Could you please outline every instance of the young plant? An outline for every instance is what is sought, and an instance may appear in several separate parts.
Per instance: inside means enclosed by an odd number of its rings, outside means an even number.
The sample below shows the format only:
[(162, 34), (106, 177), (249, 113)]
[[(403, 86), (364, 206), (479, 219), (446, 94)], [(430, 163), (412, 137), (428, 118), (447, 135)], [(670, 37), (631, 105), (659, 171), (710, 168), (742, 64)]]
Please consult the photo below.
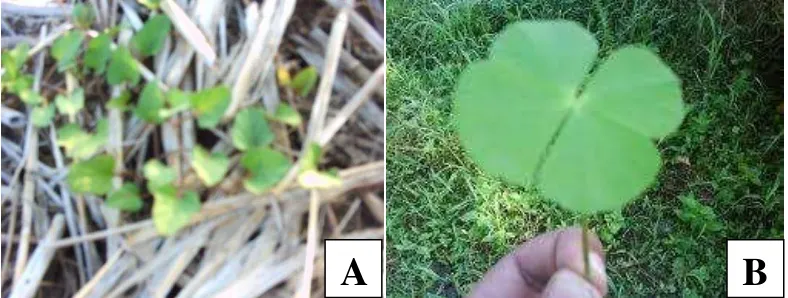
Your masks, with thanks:
[(679, 78), (651, 51), (643, 47), (627, 46), (614, 51), (589, 74), (597, 59), (598, 45), (591, 33), (575, 22), (555, 20), (551, 21), (526, 21), (511, 25), (498, 36), (491, 48), (489, 59), (472, 64), (460, 76), (456, 93), (455, 110), (460, 140), (470, 155), (481, 168), (514, 184), (536, 186), (548, 198), (571, 210), (585, 214), (618, 209), (635, 197), (653, 182), (661, 164), (659, 152), (651, 140), (666, 136), (678, 128), (684, 115)]

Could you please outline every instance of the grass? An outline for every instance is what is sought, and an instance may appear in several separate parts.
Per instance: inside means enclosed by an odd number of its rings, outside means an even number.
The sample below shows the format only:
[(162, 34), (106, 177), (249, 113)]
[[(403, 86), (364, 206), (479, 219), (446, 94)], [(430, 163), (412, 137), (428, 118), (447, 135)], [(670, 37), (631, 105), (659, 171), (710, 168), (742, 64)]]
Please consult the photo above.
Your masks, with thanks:
[(536, 190), (513, 187), (483, 173), (468, 159), (458, 141), (452, 116), (452, 94), (458, 74), (471, 62), (485, 57), (492, 38), (509, 23), (525, 19), (561, 18), (575, 20), (588, 27), (600, 41), (601, 56), (626, 43), (644, 44), (654, 49), (683, 79), (684, 99), (691, 109), (678, 133), (658, 142), (664, 163), (657, 184), (620, 212), (596, 215), (591, 222), (607, 249), (611, 296), (621, 297), (662, 296), (704, 297), (717, 296), (724, 287), (725, 238), (783, 238), (783, 210), (782, 5), (776, 2), (719, 0), (711, 1), (602, 0), (594, 1), (551, 0), (525, 1), (488, 1), (388, 0), (387, 5), (387, 187), (388, 295), (395, 297), (426, 296), (458, 297), (466, 293), (493, 263), (519, 243), (544, 231), (574, 224), (579, 218), (542, 198)]

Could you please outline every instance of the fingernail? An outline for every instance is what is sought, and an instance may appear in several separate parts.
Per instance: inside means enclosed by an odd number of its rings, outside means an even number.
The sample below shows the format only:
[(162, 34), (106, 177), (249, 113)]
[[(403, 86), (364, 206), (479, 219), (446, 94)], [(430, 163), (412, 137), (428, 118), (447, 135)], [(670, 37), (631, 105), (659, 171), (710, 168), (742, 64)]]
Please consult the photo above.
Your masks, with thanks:
[(592, 273), (595, 278), (600, 281), (605, 285), (607, 281), (607, 277), (604, 262), (601, 257), (597, 254), (592, 251), (589, 255), (590, 268)]

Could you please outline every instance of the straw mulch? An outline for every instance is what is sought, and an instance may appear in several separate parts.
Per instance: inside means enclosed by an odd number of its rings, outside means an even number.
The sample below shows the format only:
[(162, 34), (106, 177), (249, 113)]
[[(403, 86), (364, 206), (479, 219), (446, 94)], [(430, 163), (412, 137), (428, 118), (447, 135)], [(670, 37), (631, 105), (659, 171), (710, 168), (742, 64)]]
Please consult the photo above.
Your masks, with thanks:
[[(107, 111), (103, 104), (120, 91), (100, 79), (79, 82), (86, 91), (86, 106), (77, 118), (83, 128), (94, 127), (98, 118), (110, 119), (110, 134), (106, 152), (122, 156), (127, 175), (142, 178), (142, 163), (154, 157), (182, 171), (185, 181), (195, 180), (187, 153), (197, 144), (239, 159), (228, 138), (231, 120), (237, 112), (251, 106), (276, 107), (281, 101), (295, 106), (304, 119), (304, 126), (295, 129), (272, 123), (277, 136), (274, 147), (297, 162), (305, 143), (317, 142), (325, 148), (321, 168), (339, 167), (342, 186), (319, 191), (302, 189), (294, 180), (296, 166), (272, 193), (257, 196), (243, 190), (243, 170), (236, 163), (219, 186), (198, 189), (204, 205), (188, 226), (172, 237), (159, 237), (150, 218), (151, 198), (147, 197), (144, 210), (137, 213), (120, 212), (104, 205), (104, 197), (71, 194), (65, 180), (71, 162), (55, 144), (57, 128), (66, 122), (58, 117), (49, 128), (36, 129), (28, 122), (30, 110), (15, 96), (2, 94), (2, 296), (10, 297), (323, 297), (322, 238), (383, 238), (384, 121), (383, 112), (384, 45), (382, 35), (383, 13), (381, 0), (328, 0), (324, 1), (266, 0), (162, 0), (162, 11), (173, 21), (173, 30), (162, 52), (140, 65), (145, 81), (161, 81), (164, 87), (197, 90), (223, 84), (230, 87), (233, 97), (223, 124), (212, 130), (198, 129), (192, 114), (184, 111), (161, 125), (149, 125), (128, 112)], [(64, 75), (58, 72), (47, 48), (70, 26), (71, 4), (2, 0), (2, 47), (7, 50), (24, 41), (34, 47), (26, 69), (35, 75), (34, 87), (49, 100), (68, 87)], [(149, 11), (132, 0), (89, 0), (98, 13), (94, 31), (125, 22), (130, 24), (113, 42), (123, 44), (148, 17)], [(311, 65), (319, 69), (320, 81), (311, 95), (302, 97), (277, 82), (276, 70), (285, 69), (292, 73)], [(115, 187), (119, 187), (123, 177), (116, 177)]]

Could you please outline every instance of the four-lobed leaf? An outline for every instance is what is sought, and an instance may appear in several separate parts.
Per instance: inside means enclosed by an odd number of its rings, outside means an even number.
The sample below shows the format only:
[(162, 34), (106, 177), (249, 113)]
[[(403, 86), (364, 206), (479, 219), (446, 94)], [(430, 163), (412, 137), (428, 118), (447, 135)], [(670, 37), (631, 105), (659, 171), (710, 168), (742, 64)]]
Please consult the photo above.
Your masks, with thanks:
[(161, 123), (163, 119), (160, 115), (160, 111), (164, 108), (165, 102), (165, 98), (164, 94), (158, 86), (156, 82), (146, 84), (141, 93), (136, 107), (134, 113), (139, 117), (147, 122), (156, 124)]
[(84, 106), (85, 99), (84, 94), (84, 90), (81, 88), (76, 88), (71, 94), (65, 95), (58, 95), (55, 100), (55, 104), (59, 113), (73, 118)]
[(264, 193), (275, 186), (286, 174), (291, 166), (290, 160), (281, 153), (272, 149), (265, 147), (258, 147), (247, 150), (242, 157), (240, 161), (242, 166), (250, 172), (250, 177), (244, 180), (244, 187), (249, 191), (256, 194), (260, 194)]
[(51, 122), (55, 114), (55, 106), (50, 104), (43, 106), (37, 106), (33, 107), (31, 114), (31, 120), (33, 125), (40, 128), (45, 127)]
[(125, 211), (132, 211), (130, 212), (139, 211), (143, 206), (143, 202), (140, 196), (140, 190), (134, 183), (124, 183), (122, 187), (110, 193), (106, 200), (106, 204), (110, 207)]
[(202, 90), (191, 95), (190, 100), (193, 111), (198, 118), (198, 126), (201, 128), (213, 128), (219, 123), (227, 108), (229, 107), (231, 95), (229, 89), (225, 86), (218, 86), (211, 88)]
[(161, 161), (153, 159), (155, 160), (150, 160), (144, 165), (143, 169), (143, 173), (148, 183), (148, 189), (150, 190), (158, 188), (164, 186), (169, 185), (175, 181), (177, 177), (177, 171), (174, 169), (165, 165)]
[(117, 85), (123, 83), (127, 83), (133, 86), (137, 85), (140, 79), (140, 75), (136, 60), (134, 58), (128, 48), (124, 47), (119, 47), (113, 51), (110, 60), (107, 70), (107, 82), (111, 85)]
[(112, 181), (115, 163), (114, 158), (108, 155), (100, 155), (88, 160), (75, 163), (71, 166), (67, 176), (67, 181), (73, 191), (77, 193), (90, 193), (98, 195), (107, 194), (112, 188)]
[(290, 81), (290, 85), (297, 94), (303, 97), (308, 95), (314, 88), (318, 80), (318, 74), (317, 70), (314, 66), (310, 66), (303, 69), (296, 74), (294, 78)]
[(57, 61), (58, 71), (64, 71), (73, 67), (76, 66), (76, 61), (85, 37), (83, 33), (75, 30), (67, 31), (63, 36), (54, 41), (51, 47), (51, 54)]
[(499, 35), (493, 44), (489, 59), (471, 65), (460, 75), (456, 96), (455, 109), (460, 140), (472, 158), (484, 169), (513, 183), (538, 186), (547, 197), (572, 210), (587, 213), (619, 208), (646, 188), (654, 179), (660, 165), (660, 156), (651, 139), (665, 136), (677, 128), (684, 116), (679, 79), (659, 58), (647, 49), (629, 46), (615, 51), (588, 77), (598, 51), (597, 42), (589, 32), (577, 23), (566, 21), (527, 21), (510, 26)]
[(265, 118), (265, 112), (260, 108), (249, 108), (239, 112), (236, 116), (231, 131), (231, 137), (236, 148), (243, 151), (256, 147), (264, 146), (269, 144), (273, 141), (274, 137)]
[(99, 74), (104, 73), (107, 67), (107, 63), (112, 55), (111, 44), (112, 42), (109, 33), (103, 33), (89, 41), (84, 60), (85, 68), (94, 71), (94, 73)]
[(176, 234), (180, 229), (189, 223), (193, 215), (199, 212), (202, 205), (196, 192), (192, 191), (187, 191), (183, 192), (182, 197), (179, 197), (179, 192), (173, 185), (165, 185), (152, 190), (154, 201), (152, 211), (152, 216), (154, 224), (159, 234), (169, 236)]
[(206, 186), (210, 187), (215, 185), (221, 181), (229, 168), (229, 160), (227, 156), (221, 153), (211, 153), (202, 147), (198, 145), (194, 147), (192, 154), (192, 165), (199, 178), (201, 179)]
[(162, 48), (171, 30), (171, 22), (167, 16), (162, 14), (159, 14), (148, 19), (142, 28), (131, 40), (131, 44), (136, 51), (143, 57), (149, 57), (158, 53)]
[(288, 105), (284, 103), (280, 103), (273, 114), (270, 114), (270, 118), (276, 121), (287, 124), (293, 126), (297, 126), (301, 125), (302, 121), (303, 121), (301, 116), (297, 110)]

